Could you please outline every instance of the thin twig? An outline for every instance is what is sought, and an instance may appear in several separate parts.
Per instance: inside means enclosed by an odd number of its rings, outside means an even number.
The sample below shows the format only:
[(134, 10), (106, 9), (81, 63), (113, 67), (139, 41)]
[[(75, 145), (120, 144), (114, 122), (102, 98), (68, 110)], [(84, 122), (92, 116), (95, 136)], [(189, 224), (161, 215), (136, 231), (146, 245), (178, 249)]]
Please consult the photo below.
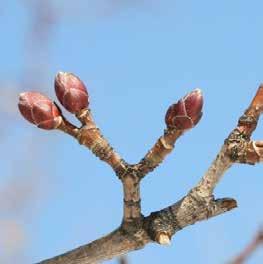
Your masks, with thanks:
[(263, 245), (263, 229), (260, 229), (256, 235), (253, 239), (244, 249), (233, 261), (228, 264), (244, 264), (247, 259), (253, 255), (255, 251), (259, 248), (259, 246)]
[[(199, 183), (195, 187), (191, 189), (187, 195), (174, 204), (157, 212), (152, 213), (146, 217), (140, 214), (139, 196), (139, 185), (142, 174), (149, 171), (158, 164), (170, 151), (176, 138), (180, 133), (167, 142), (162, 142), (162, 140), (166, 141), (166, 136), (160, 139), (150, 152), (145, 156), (148, 161), (149, 167), (142, 162), (143, 165), (130, 165), (120, 159), (125, 166), (124, 173), (118, 175), (123, 183), (125, 198), (129, 198), (124, 204), (124, 217), (122, 225), (110, 234), (91, 243), (54, 258), (39, 263), (42, 264), (89, 264), (98, 262), (122, 255), (134, 250), (140, 249), (150, 242), (156, 242), (160, 244), (168, 244), (175, 233), (188, 226), (221, 214), (238, 207), (236, 201), (230, 198), (215, 199), (213, 195), (213, 191), (225, 172), (234, 163), (254, 164), (263, 160), (263, 144), (259, 141), (251, 141), (250, 138), (257, 125), (259, 117), (263, 110), (263, 87), (259, 87), (257, 94), (243, 116), (239, 120), (237, 127), (231, 132), (214, 161)], [(86, 147), (91, 148), (96, 140), (100, 141), (102, 136), (91, 120), (87, 110), (85, 118), (86, 122), (82, 120), (83, 126), (79, 131), (81, 134), (77, 136)], [(153, 151), (160, 158), (154, 159)], [(107, 143), (101, 145), (108, 147)]]

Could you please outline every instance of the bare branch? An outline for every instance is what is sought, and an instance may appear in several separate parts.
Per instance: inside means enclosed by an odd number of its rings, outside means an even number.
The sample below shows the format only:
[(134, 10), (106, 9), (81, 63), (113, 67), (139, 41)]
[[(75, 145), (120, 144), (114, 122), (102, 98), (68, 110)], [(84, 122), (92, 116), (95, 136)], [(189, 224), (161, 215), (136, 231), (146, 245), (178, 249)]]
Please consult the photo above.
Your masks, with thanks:
[(124, 200), (124, 207), (123, 224), (132, 222), (141, 222), (142, 218), (141, 212), (141, 208), (140, 187), (140, 179), (138, 176), (138, 171), (132, 165), (128, 165), (128, 167), (125, 173), (120, 175), (120, 178), (123, 184)]
[(104, 260), (113, 258), (113, 257), (122, 255), (134, 250), (139, 249), (149, 242), (150, 240), (146, 232), (139, 231), (132, 233), (126, 233), (120, 228), (106, 236), (94, 241), (87, 245), (83, 246), (59, 256), (39, 263), (44, 264), (57, 264), (61, 263), (66, 264), (90, 264), (100, 262)]
[(248, 109), (245, 112), (239, 119), (237, 127), (230, 133), (229, 137), (225, 140), (224, 144), (216, 158), (210, 167), (197, 186), (192, 190), (202, 197), (207, 197), (212, 195), (214, 189), (221, 178), (224, 174), (226, 170), (230, 168), (233, 163), (254, 164), (262, 160), (262, 141), (256, 141), (256, 142), (249, 140), (254, 130), (256, 129), (259, 117), (263, 110), (263, 86), (260, 86)]
[(90, 149), (96, 156), (107, 163), (113, 168), (117, 175), (123, 183), (124, 201), (124, 214), (123, 218), (124, 222), (138, 221), (141, 217), (140, 194), (139, 182), (140, 180), (137, 174), (137, 169), (133, 168), (133, 166), (127, 164), (111, 146), (108, 142), (103, 136), (100, 131), (97, 127), (92, 117), (91, 113), (89, 109), (84, 109), (77, 113), (76, 116), (82, 124), (82, 128), (78, 128), (69, 122), (61, 113), (62, 121), (58, 129), (72, 136), (78, 140), (80, 144), (84, 145)]
[[(224, 213), (237, 207), (237, 202), (232, 198), (215, 199), (213, 195), (213, 191), (219, 181), (222, 177), (226, 170), (230, 168), (233, 163), (238, 163), (253, 164), (262, 160), (262, 141), (250, 141), (251, 135), (256, 128), (259, 117), (263, 109), (263, 88), (260, 87), (249, 108), (239, 120), (237, 127), (232, 131), (212, 164), (199, 183), (184, 197), (174, 204), (157, 212), (153, 212), (148, 217), (141, 216), (139, 185), (143, 174), (156, 167), (171, 150), (175, 141), (182, 132), (197, 123), (200, 118), (200, 107), (200, 103), (195, 105), (197, 110), (193, 116), (193, 120), (187, 116), (178, 115), (178, 111), (185, 110), (184, 104), (188, 97), (174, 105), (169, 113), (168, 123), (169, 125), (166, 134), (160, 138), (151, 151), (147, 154), (145, 158), (148, 162), (148, 166), (144, 164), (144, 161), (136, 165), (125, 164), (121, 158), (116, 158), (123, 166), (122, 173), (117, 173), (123, 184), (124, 192), (124, 216), (122, 224), (117, 230), (106, 236), (91, 243), (57, 257), (39, 263), (42, 264), (85, 264), (94, 263), (115, 257), (143, 247), (150, 242), (156, 242), (160, 244), (169, 244), (172, 236), (177, 232), (188, 226), (196, 223)], [(95, 125), (88, 110), (86, 110), (82, 113), (77, 115), (83, 125), (78, 131), (66, 122), (62, 122), (61, 129), (77, 138), (80, 142), (89, 148), (99, 157), (107, 150), (111, 154), (106, 158), (101, 159), (107, 162), (116, 170), (119, 166), (116, 166), (115, 159), (109, 158), (115, 155), (115, 153), (104, 139)], [(172, 130), (171, 124), (177, 125)], [(173, 116), (169, 116), (172, 112)]]
[(108, 142), (103, 136), (93, 120), (92, 116), (89, 109), (84, 109), (79, 113), (77, 115), (78, 119), (82, 122), (83, 126), (80, 128), (78, 128), (72, 124), (61, 114), (63, 118), (63, 122), (61, 124), (58, 129), (72, 136), (77, 139), (80, 144), (85, 146), (91, 150), (96, 156), (107, 163), (113, 168), (117, 175), (126, 172), (126, 165), (124, 161), (116, 151), (112, 148)]
[(197, 201), (193, 196), (187, 196), (175, 204), (158, 212), (154, 212), (149, 216), (143, 219), (142, 225), (133, 222), (126, 226), (122, 226), (112, 233), (87, 245), (81, 247), (54, 258), (40, 262), (39, 264), (90, 264), (109, 259), (136, 250), (143, 248), (147, 243), (155, 241), (159, 243), (162, 242), (157, 240), (164, 234), (170, 238), (176, 232), (187, 226), (195, 223), (223, 213), (236, 207), (236, 203), (233, 199), (210, 200)]
[(79, 142), (84, 145), (88, 147), (94, 154), (102, 160), (106, 162), (113, 168), (117, 175), (118, 175), (124, 172), (126, 168), (126, 165), (124, 161), (117, 152), (113, 149), (109, 143), (104, 137), (95, 123), (92, 117), (91, 113), (89, 109), (85, 109), (76, 115), (78, 119), (82, 122), (83, 126), (80, 131), (78, 138)]
[(258, 248), (260, 246), (263, 244), (263, 229), (260, 229), (256, 235), (253, 239), (237, 257), (231, 262), (228, 264), (241, 264), (245, 263), (245, 262)]
[(171, 153), (174, 148), (174, 145), (177, 139), (182, 135), (184, 131), (183, 130), (173, 129), (172, 128), (164, 131), (164, 135), (160, 137), (152, 148), (139, 163), (137, 167), (140, 172), (140, 178), (144, 177), (149, 172), (154, 170), (164, 159), (169, 153)]

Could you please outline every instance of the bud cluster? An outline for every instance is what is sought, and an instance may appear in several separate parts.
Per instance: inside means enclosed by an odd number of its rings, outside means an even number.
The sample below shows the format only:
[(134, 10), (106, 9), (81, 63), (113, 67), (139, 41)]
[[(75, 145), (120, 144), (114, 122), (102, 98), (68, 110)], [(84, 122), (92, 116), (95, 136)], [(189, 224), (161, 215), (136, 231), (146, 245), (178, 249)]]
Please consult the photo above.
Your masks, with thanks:
[[(44, 95), (38, 92), (25, 92), (20, 94), (19, 99), (18, 107), (23, 117), (30, 122), (36, 125), (40, 128), (48, 130), (58, 128), (62, 121), (61, 111), (54, 102)], [(89, 103), (87, 90), (85, 86), (81, 80), (76, 76), (74, 74), (68, 73), (59, 72), (55, 79), (55, 91), (58, 99), (63, 106), (70, 112), (75, 114), (84, 109), (87, 108)]]
[[(37, 92), (25, 92), (20, 94), (18, 107), (23, 117), (40, 128), (48, 130), (58, 128), (63, 119), (60, 111), (56, 104), (52, 102), (49, 98)], [(165, 121), (168, 128), (175, 128), (181, 130), (186, 130), (195, 126), (201, 118), (202, 114), (203, 99), (202, 94), (200, 89), (196, 89), (181, 99), (175, 104), (171, 105), (167, 111), (165, 118)], [(78, 77), (71, 73), (59, 72), (56, 77), (54, 85), (57, 98), (66, 110), (76, 115), (89, 106), (89, 96), (85, 85)]]

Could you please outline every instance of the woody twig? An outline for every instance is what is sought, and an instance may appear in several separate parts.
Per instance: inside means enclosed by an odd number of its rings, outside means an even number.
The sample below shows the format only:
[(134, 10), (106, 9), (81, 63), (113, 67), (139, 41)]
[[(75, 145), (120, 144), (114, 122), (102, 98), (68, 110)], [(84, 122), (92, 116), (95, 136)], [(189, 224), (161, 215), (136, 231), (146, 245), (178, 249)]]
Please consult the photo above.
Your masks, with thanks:
[(55, 86), (56, 94), (63, 107), (76, 116), (81, 123), (80, 127), (71, 124), (63, 115), (58, 106), (45, 96), (35, 92), (27, 92), (20, 95), (19, 108), (22, 115), (30, 122), (45, 130), (58, 129), (77, 139), (79, 143), (87, 147), (100, 159), (110, 165), (123, 184), (124, 196), (124, 210), (122, 223), (116, 230), (104, 237), (59, 256), (39, 263), (45, 264), (85, 264), (94, 263), (125, 254), (133, 250), (139, 249), (151, 242), (156, 242), (163, 245), (170, 244), (172, 236), (184, 228), (195, 223), (224, 213), (237, 207), (237, 202), (231, 198), (214, 199), (213, 192), (217, 184), (225, 173), (234, 163), (254, 164), (263, 161), (263, 141), (251, 141), (251, 136), (257, 125), (259, 117), (263, 110), (263, 87), (260, 86), (251, 104), (239, 120), (237, 125), (225, 141), (217, 156), (198, 184), (191, 189), (188, 193), (173, 205), (153, 213), (146, 217), (141, 213), (140, 196), (140, 183), (144, 176), (156, 168), (173, 149), (176, 140), (188, 130), (194, 127), (199, 121), (202, 115), (203, 96), (200, 89), (195, 90), (184, 97), (170, 107), (165, 115), (166, 128), (164, 133), (157, 141), (152, 148), (138, 164), (130, 164), (123, 160), (119, 154), (115, 151), (104, 137), (94, 121), (89, 108), (89, 97), (85, 86), (79, 78), (69, 73), (59, 73), (55, 80)]

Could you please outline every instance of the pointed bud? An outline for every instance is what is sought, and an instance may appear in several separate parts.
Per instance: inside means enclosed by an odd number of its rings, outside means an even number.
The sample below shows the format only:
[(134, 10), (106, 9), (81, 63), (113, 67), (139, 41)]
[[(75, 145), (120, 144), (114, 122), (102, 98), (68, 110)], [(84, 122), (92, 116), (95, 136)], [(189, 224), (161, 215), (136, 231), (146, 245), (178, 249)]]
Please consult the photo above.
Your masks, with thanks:
[(191, 128), (195, 126), (201, 118), (202, 116), (202, 112), (203, 100), (202, 93), (200, 89), (196, 89), (182, 98), (177, 103), (170, 106), (166, 114), (165, 119), (168, 128), (176, 128), (182, 130), (190, 129)]
[(57, 128), (60, 124), (62, 120), (61, 116), (60, 111), (54, 103), (50, 99), (43, 95), (37, 92), (25, 92), (20, 94), (19, 99), (18, 107), (23, 117), (30, 122), (36, 125), (40, 128), (48, 130)]
[(88, 107), (89, 102), (88, 101), (88, 95), (87, 90), (84, 84), (78, 77), (71, 73), (59, 72), (56, 77), (55, 80), (55, 91), (58, 99), (63, 106), (70, 112), (75, 114), (76, 113)]

